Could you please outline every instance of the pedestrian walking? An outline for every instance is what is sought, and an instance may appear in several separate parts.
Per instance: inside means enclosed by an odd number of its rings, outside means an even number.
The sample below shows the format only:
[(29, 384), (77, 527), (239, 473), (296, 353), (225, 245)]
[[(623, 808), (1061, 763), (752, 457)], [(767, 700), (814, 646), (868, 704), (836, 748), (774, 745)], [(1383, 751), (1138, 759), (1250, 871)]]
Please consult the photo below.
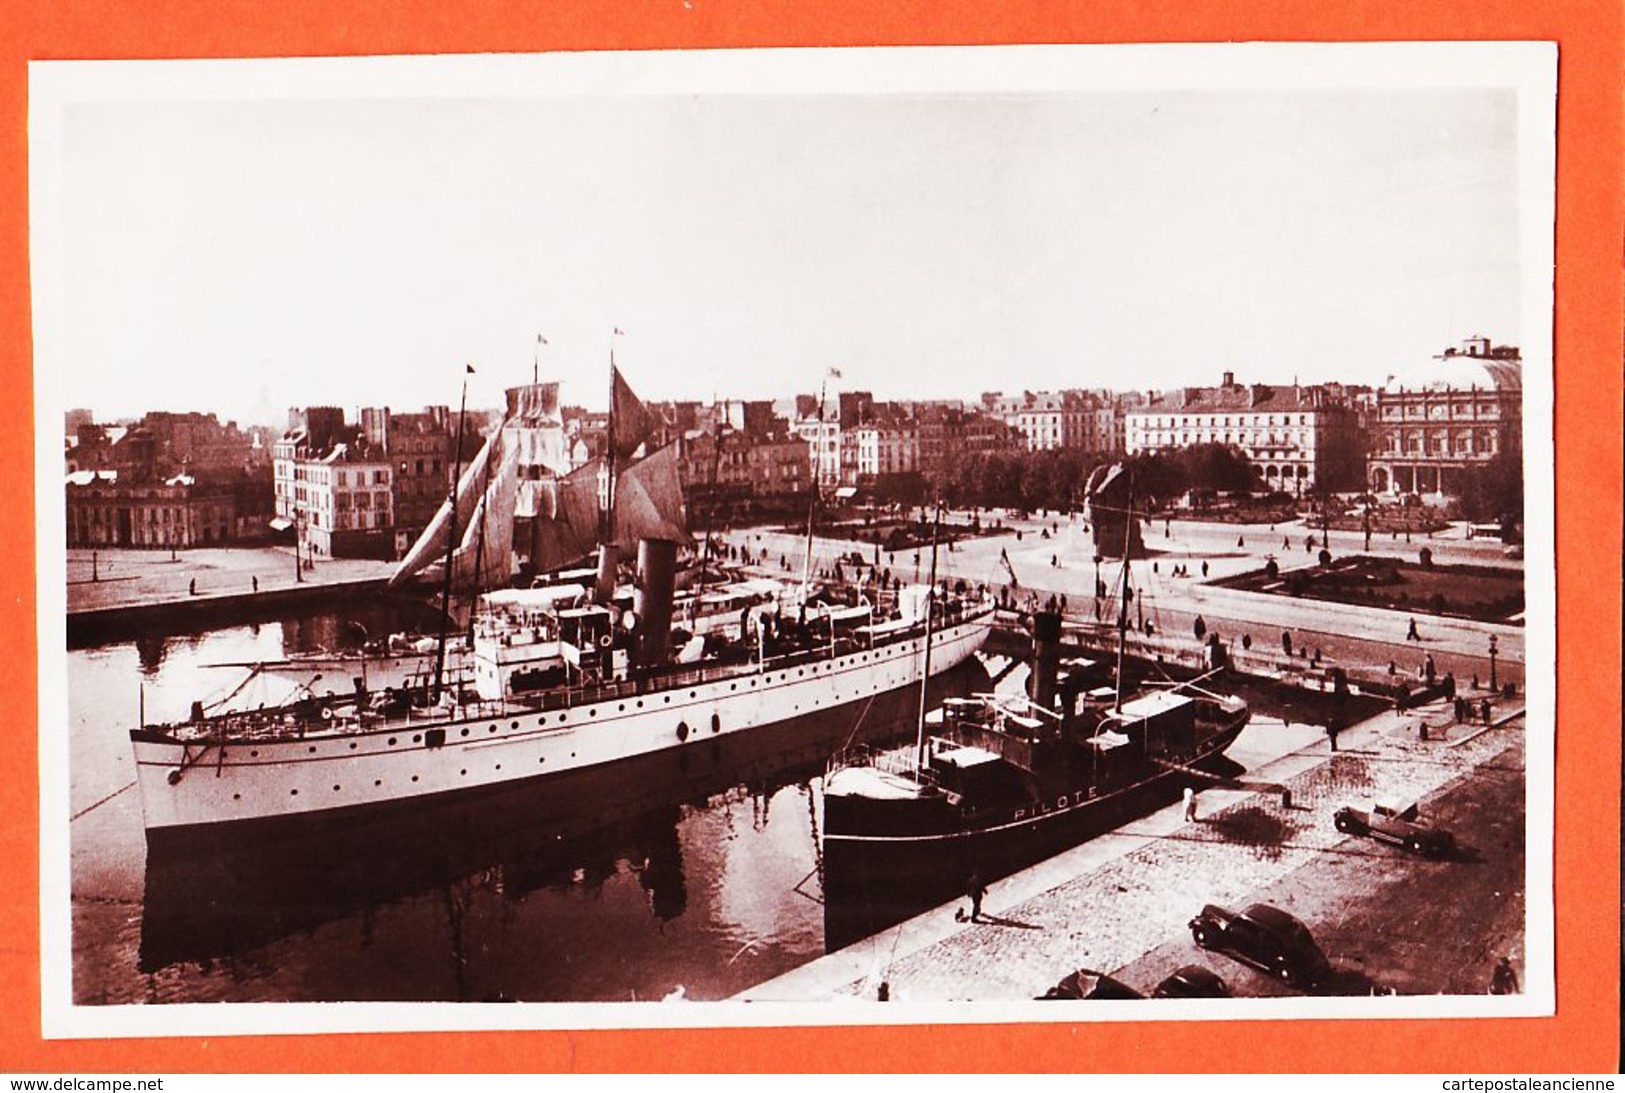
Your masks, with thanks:
[(1491, 724), (1492, 716), (1492, 706), (1491, 702), (1488, 698), (1484, 698), (1481, 702), (1480, 707), (1480, 711), (1483, 722), (1487, 727)]
[(970, 921), (974, 923), (980, 920), (982, 901), (987, 891), (978, 873), (972, 872), (966, 883), (966, 893), (971, 902)]
[(259, 587), (257, 575), (251, 577), (253, 592), (257, 594)]
[(1292, 639), (1289, 631), (1283, 631), (1281, 638), (1281, 644), (1286, 655), (1290, 657), (1292, 653)]
[(1192, 787), (1186, 786), (1183, 792), (1183, 820), (1188, 823), (1197, 821), (1197, 810), (1194, 791)]
[(189, 584), (189, 594), (195, 596), (197, 593), (197, 583), (194, 577)]
[(1209, 564), (1205, 559), (1201, 565), (1202, 577), (1207, 578), (1209, 571)]
[(1416, 620), (1412, 617), (1409, 621), (1406, 641), (1421, 641)]
[(1194, 637), (1200, 642), (1205, 635), (1207, 628), (1205, 621), (1199, 614), (1195, 619), (1193, 625)]
[(1244, 650), (1250, 650), (1252, 642), (1249, 634), (1244, 633), (1241, 639), (1241, 643)]
[(1291, 549), (1290, 538), (1287, 536), (1283, 536), (1283, 542), (1282, 547), (1283, 551), (1288, 551)]
[(1424, 664), (1427, 683), (1431, 686), (1436, 680), (1436, 666), (1433, 658), (1430, 653), (1425, 659)]
[(1238, 535), (1237, 547), (1240, 548), (1244, 547), (1244, 537)]
[(1337, 741), (1340, 728), (1335, 720), (1327, 722), (1326, 733), (1328, 738), (1330, 751), (1334, 753), (1338, 751)]
[(1493, 973), (1490, 989), (1490, 993), (1494, 995), (1507, 995), (1517, 993), (1519, 989), (1518, 978), (1509, 957), (1503, 955), (1498, 961)]

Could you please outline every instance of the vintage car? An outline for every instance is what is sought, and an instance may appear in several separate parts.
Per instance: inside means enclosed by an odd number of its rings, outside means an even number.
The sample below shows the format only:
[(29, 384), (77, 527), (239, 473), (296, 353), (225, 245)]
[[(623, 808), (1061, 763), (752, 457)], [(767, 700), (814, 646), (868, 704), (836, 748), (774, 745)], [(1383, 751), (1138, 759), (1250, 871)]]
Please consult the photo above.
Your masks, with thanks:
[(1161, 981), (1153, 991), (1152, 998), (1221, 998), (1230, 996), (1229, 988), (1222, 977), (1203, 965), (1193, 964), (1181, 967)]
[(1038, 1000), (1119, 1000), (1140, 999), (1144, 996), (1121, 982), (1105, 974), (1088, 969), (1080, 969), (1068, 975), (1038, 998)]
[(1314, 988), (1331, 974), (1331, 966), (1305, 926), (1290, 914), (1268, 904), (1256, 903), (1237, 913), (1215, 905), (1205, 905), (1189, 924), (1195, 944), (1203, 949), (1222, 953), (1301, 988)]
[(1432, 857), (1447, 857), (1456, 849), (1453, 837), (1449, 832), (1430, 826), (1420, 818), (1416, 804), (1402, 807), (1372, 802), (1367, 808), (1345, 806), (1337, 809), (1333, 818), (1336, 829), (1346, 834), (1359, 835), (1402, 846), (1410, 853)]

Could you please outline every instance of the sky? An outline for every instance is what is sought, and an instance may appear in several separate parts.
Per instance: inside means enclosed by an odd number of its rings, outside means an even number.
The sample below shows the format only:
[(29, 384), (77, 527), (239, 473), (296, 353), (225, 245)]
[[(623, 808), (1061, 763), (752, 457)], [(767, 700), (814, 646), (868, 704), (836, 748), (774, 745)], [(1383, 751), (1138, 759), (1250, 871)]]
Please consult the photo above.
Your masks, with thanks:
[(1138, 89), (995, 93), (531, 94), (516, 97), (304, 96), (73, 103), (64, 109), (55, 226), (65, 401), (109, 420), (153, 409), (206, 410), (246, 422), (283, 423), (289, 405), (455, 405), (468, 363), (470, 406), (498, 405), (502, 388), (540, 374), (563, 381), (565, 402), (603, 407), (610, 347), (632, 386), (646, 398), (775, 398), (815, 390), (829, 369), (880, 398), (975, 398), (980, 392), (1080, 388), (1146, 389), (1216, 383), (1225, 370), (1242, 382), (1380, 382), (1475, 333), (1516, 345), (1525, 322), (1519, 256), (1520, 170), (1515, 92), (1499, 89)]

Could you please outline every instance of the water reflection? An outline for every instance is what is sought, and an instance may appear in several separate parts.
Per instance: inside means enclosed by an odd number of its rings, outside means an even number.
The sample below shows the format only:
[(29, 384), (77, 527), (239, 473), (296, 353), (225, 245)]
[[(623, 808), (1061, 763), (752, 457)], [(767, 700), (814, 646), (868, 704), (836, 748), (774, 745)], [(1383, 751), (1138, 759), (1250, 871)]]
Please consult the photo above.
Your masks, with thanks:
[[(431, 804), (409, 802), (331, 821), (280, 821), (268, 828), (161, 836), (148, 844), (138, 969), (147, 975), (178, 966), (241, 967), (269, 946), (353, 925), (365, 947), (390, 947), (412, 936), (421, 959), (445, 968), (428, 997), (454, 999), (596, 997), (578, 981), (565, 985), (510, 964), (471, 973), (503, 945), (492, 937), (546, 930), (553, 941), (587, 955), (615, 945), (638, 928), (624, 893), (639, 893), (644, 924), (675, 947), (661, 958), (692, 968), (685, 981), (749, 972), (720, 966), (746, 942), (761, 943), (757, 925), (733, 927), (743, 904), (761, 908), (747, 920), (779, 922), (784, 902), (817, 920), (808, 892), (789, 893), (797, 878), (813, 873), (817, 850), (815, 788), (828, 755), (851, 738), (853, 717), (814, 716), (707, 744)], [(912, 733), (914, 696), (900, 692), (877, 701), (864, 719), (862, 740), (879, 743)], [(347, 985), (345, 997), (425, 997), (421, 969), (408, 985), (381, 979)], [(724, 847), (743, 835), (751, 861), (740, 863)], [(782, 792), (786, 804), (806, 800), (781, 817), (773, 804)], [(631, 967), (629, 991), (647, 990)], [(369, 975), (388, 977), (372, 962)]]

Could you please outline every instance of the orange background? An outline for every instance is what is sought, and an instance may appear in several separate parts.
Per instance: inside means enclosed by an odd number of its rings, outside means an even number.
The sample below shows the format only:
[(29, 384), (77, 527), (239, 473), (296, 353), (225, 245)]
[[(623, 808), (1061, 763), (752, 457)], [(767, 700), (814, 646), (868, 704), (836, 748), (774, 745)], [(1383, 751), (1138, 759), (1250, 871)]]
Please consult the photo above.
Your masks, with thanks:
[[(1552, 1019), (972, 1027), (942, 1035), (930, 1028), (378, 1035), (48, 1042), (40, 1040), (37, 758), (33, 526), (28, 518), (0, 519), (0, 557), (5, 562), (4, 621), (13, 646), (0, 661), (0, 690), (9, 712), (0, 745), (0, 1069), (12, 1072), (551, 1071), (776, 1071), (864, 1070), (1614, 1072), (1619, 1065), (1621, 429), (1621, 214), (1625, 33), (1619, 1), (1437, 0), (1408, 5), (1267, 2), (1095, 4), (1009, 0), (985, 4), (842, 0), (798, 4), (733, 0), (552, 0), (548, 3), (181, 0), (0, 0), (0, 346), (0, 403), (31, 406), (27, 194), (26, 63), (32, 59), (160, 58), (672, 48), (1275, 40), (1552, 40), (1559, 43), (1556, 323), (1558, 646), (1556, 893), (1558, 1013)], [(18, 413), (0, 440), (0, 499), (9, 515), (34, 512), (31, 416)]]

